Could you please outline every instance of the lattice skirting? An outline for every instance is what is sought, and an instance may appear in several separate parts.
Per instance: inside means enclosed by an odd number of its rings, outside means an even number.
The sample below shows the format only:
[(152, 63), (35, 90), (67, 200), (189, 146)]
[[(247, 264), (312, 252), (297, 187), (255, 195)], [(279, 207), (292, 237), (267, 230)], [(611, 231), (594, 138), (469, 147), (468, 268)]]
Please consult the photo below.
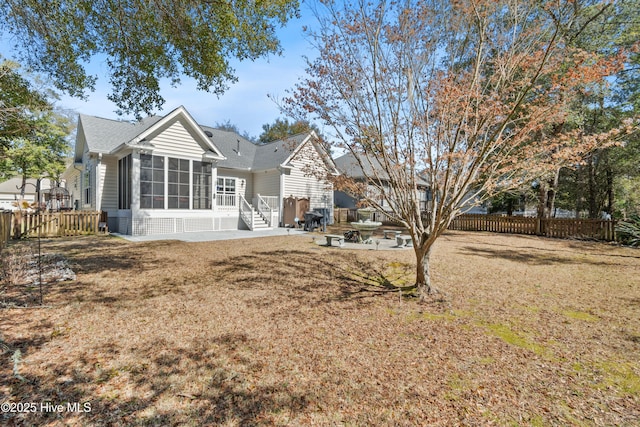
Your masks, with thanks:
[(217, 219), (213, 218), (139, 218), (131, 220), (132, 224), (131, 231), (131, 235), (143, 235), (168, 234), (186, 232), (213, 231), (221, 228), (214, 227)]

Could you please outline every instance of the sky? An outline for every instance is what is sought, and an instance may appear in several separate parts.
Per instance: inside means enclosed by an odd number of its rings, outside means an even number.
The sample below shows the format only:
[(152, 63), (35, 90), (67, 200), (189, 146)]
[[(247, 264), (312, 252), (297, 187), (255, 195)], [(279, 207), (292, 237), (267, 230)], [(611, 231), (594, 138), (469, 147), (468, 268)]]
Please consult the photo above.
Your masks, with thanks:
[[(310, 54), (310, 45), (303, 35), (303, 26), (312, 24), (315, 19), (307, 8), (301, 4), (301, 18), (290, 20), (287, 26), (278, 30), (278, 35), (284, 51), (281, 56), (274, 55), (256, 61), (232, 62), (239, 81), (231, 85), (227, 92), (219, 97), (213, 94), (197, 90), (195, 82), (191, 79), (182, 76), (180, 85), (174, 88), (166, 81), (161, 87), (161, 96), (166, 100), (162, 110), (154, 113), (163, 115), (183, 105), (199, 124), (209, 126), (229, 122), (237, 127), (241, 133), (258, 138), (264, 124), (271, 124), (278, 118), (284, 118), (271, 96), (277, 99), (285, 96), (288, 89), (292, 89), (299, 78), (304, 77), (306, 64), (302, 56)], [(88, 100), (83, 100), (63, 95), (56, 105), (79, 113), (112, 119), (134, 119), (134, 116), (117, 116), (117, 106), (108, 100), (107, 96), (111, 91), (106, 74), (107, 68), (104, 60), (96, 59), (87, 67), (88, 73), (97, 75), (96, 91), (88, 93)], [(5, 58), (16, 59), (4, 37), (0, 37), (0, 55)]]

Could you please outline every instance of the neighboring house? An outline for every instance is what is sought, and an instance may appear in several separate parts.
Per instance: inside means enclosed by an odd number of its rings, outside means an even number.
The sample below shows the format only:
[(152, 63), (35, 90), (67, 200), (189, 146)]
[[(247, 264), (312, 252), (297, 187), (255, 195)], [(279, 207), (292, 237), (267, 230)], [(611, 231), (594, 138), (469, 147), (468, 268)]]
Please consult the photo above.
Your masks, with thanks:
[[(365, 171), (358, 163), (353, 155), (349, 153), (335, 159), (335, 163), (340, 173), (362, 182), (369, 180), (367, 177), (376, 176), (374, 166), (366, 163), (363, 164)], [(334, 203), (337, 208), (356, 208), (361, 207), (358, 205), (360, 198), (342, 191), (335, 190), (334, 193)], [(422, 211), (429, 211), (430, 192), (427, 181), (419, 180), (418, 185), (418, 199), (420, 203)], [(382, 166), (378, 166), (377, 176), (379, 177), (383, 187), (387, 187), (385, 180), (386, 173), (382, 170)], [(380, 191), (373, 184), (368, 184), (368, 191), (370, 195), (374, 195)], [(386, 200), (380, 200), (382, 207), (391, 209)]]
[(336, 174), (335, 166), (313, 132), (262, 145), (256, 145), (237, 134), (199, 125), (182, 106), (163, 117), (150, 117), (135, 123), (111, 120), (85, 115), (79, 115), (74, 161), (63, 176), (76, 209), (107, 211), (109, 230), (123, 234), (141, 235), (196, 231), (268, 228), (282, 225), (284, 199), (288, 197), (309, 198), (311, 209), (325, 206), (325, 200), (334, 198), (332, 186), (308, 170), (313, 169)]
[[(22, 177), (14, 177), (0, 183), (0, 209), (11, 210), (17, 209), (15, 202), (23, 199), (30, 203), (37, 201), (37, 179), (27, 179), (23, 198), (21, 195)], [(47, 178), (42, 178), (40, 184), (40, 200), (42, 203), (46, 203), (49, 189), (55, 186), (56, 183)]]

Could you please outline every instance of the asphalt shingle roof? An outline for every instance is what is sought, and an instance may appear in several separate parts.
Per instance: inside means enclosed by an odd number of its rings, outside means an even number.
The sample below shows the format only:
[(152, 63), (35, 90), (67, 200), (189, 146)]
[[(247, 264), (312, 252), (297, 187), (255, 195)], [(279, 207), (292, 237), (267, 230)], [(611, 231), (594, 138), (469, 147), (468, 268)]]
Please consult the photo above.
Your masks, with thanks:
[(130, 141), (138, 135), (146, 130), (162, 119), (160, 116), (152, 116), (135, 123), (101, 118), (82, 114), (80, 114), (79, 120), (82, 124), (87, 145), (92, 152), (99, 152), (108, 153), (123, 143)]
[(310, 135), (306, 134), (298, 134), (285, 139), (272, 142), (258, 146), (253, 168), (255, 170), (262, 170), (271, 168), (283, 164), (291, 155), (295, 150)]
[[(210, 140), (227, 159), (218, 161), (218, 167), (245, 170), (263, 170), (275, 168), (285, 162), (302, 142), (307, 138), (309, 134), (301, 134), (292, 136), (285, 139), (258, 146), (235, 132), (222, 130), (200, 125), (202, 130), (211, 134)], [(92, 152), (98, 152), (107, 153), (111, 152), (122, 144), (130, 141), (164, 118), (159, 116), (152, 116), (135, 123), (107, 119), (81, 114), (78, 120), (82, 125), (88, 148)]]
[[(382, 180), (388, 179), (388, 174), (380, 163), (374, 157), (370, 163), (365, 159), (362, 160), (363, 168), (359, 165), (355, 157), (352, 153), (348, 153), (335, 159), (334, 162), (338, 170), (345, 175), (357, 179), (365, 179), (377, 176)], [(426, 186), (429, 183), (423, 177), (419, 176), (417, 178), (417, 184)], [(377, 175), (375, 172), (377, 169)]]
[(256, 150), (256, 145), (234, 132), (217, 129), (206, 126), (200, 126), (204, 131), (212, 133), (211, 141), (227, 159), (218, 161), (218, 167), (247, 170), (252, 168), (253, 163)]

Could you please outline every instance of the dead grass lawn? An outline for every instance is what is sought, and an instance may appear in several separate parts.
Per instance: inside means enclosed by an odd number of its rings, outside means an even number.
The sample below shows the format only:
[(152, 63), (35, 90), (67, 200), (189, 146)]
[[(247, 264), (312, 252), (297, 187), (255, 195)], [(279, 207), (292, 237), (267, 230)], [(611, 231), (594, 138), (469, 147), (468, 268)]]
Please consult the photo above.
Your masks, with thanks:
[(432, 265), (434, 282), (447, 293), (447, 302), (423, 304), (384, 285), (390, 283), (405, 285), (413, 279), (413, 251), (354, 251), (316, 246), (308, 236), (199, 243), (163, 242), (131, 243), (115, 238), (92, 237), (46, 241), (43, 251), (65, 255), (77, 275), (77, 281), (48, 284), (44, 298), (50, 309), (0, 309), (0, 332), (5, 343), (23, 352), (19, 372), (27, 381), (16, 380), (6, 351), (0, 365), (0, 402), (90, 402), (90, 413), (0, 414), (0, 424), (19, 425), (358, 425), (501, 425), (638, 425), (640, 409), (640, 251), (599, 243), (492, 234), (451, 232), (439, 240)]

